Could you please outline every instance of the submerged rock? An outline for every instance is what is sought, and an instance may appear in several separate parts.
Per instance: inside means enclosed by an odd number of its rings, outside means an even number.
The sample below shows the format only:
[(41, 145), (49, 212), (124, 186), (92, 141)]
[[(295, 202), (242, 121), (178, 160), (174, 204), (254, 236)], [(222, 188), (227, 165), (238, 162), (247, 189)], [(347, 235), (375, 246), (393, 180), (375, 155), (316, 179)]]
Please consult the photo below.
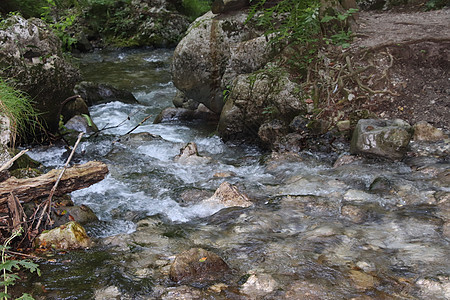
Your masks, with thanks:
[(65, 250), (74, 249), (82, 249), (89, 248), (92, 244), (92, 243), (85, 230), (81, 225), (75, 222), (70, 222), (65, 224), (51, 230), (42, 232), (36, 239), (35, 243), (37, 247), (48, 248), (53, 248)]
[(210, 203), (223, 205), (226, 207), (248, 207), (253, 204), (247, 196), (238, 190), (237, 186), (234, 186), (227, 182), (223, 182), (216, 191), (212, 197), (204, 201), (206, 203)]
[(360, 119), (354, 131), (350, 149), (353, 154), (361, 154), (370, 156), (381, 157), (393, 160), (399, 160), (403, 158), (406, 153), (407, 148), (412, 136), (412, 130), (410, 125), (406, 122), (402, 120), (388, 120)]
[(226, 273), (230, 271), (230, 269), (223, 259), (213, 252), (200, 248), (194, 248), (178, 254), (171, 266), (170, 271), (170, 279), (176, 282), (191, 283), (201, 283), (218, 280), (222, 279)]

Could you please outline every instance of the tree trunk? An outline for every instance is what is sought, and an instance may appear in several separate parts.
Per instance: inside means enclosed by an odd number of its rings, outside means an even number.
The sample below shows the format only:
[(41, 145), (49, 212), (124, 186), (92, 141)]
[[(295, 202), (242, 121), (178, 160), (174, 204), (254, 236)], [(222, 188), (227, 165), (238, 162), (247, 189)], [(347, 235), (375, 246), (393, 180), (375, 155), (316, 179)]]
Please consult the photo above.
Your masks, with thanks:
[[(0, 183), (0, 205), (6, 203), (11, 192), (21, 200), (19, 201), (28, 202), (40, 197), (49, 195), (61, 171), (62, 170), (55, 169), (43, 175), (34, 178), (24, 179), (19, 179), (12, 177)], [(65, 173), (62, 177), (55, 194), (59, 196), (77, 190), (85, 188), (104, 179), (108, 171), (107, 165), (101, 162), (96, 161), (92, 161), (82, 165), (77, 165), (66, 169)]]

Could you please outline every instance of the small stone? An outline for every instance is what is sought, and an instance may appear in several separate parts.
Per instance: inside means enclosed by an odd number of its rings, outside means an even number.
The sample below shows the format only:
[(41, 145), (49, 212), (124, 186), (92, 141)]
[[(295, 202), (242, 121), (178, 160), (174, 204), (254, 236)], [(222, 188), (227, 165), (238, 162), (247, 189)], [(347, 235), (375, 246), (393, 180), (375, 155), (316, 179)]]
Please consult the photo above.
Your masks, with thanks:
[(222, 172), (218, 172), (213, 175), (214, 178), (223, 178), (236, 176), (236, 173), (229, 171), (226, 171)]
[(448, 136), (444, 134), (442, 130), (434, 127), (430, 124), (424, 121), (420, 121), (413, 126), (414, 131), (414, 135), (413, 137), (414, 141), (425, 141), (432, 142), (446, 139)]
[(366, 218), (366, 214), (365, 210), (357, 206), (351, 205), (344, 205), (341, 210), (341, 214), (347, 219), (357, 224), (363, 223), (364, 222)]
[(223, 283), (219, 283), (215, 284), (209, 287), (208, 290), (215, 293), (221, 293), (222, 291), (223, 290), (228, 288), (228, 285), (227, 285)]
[(378, 280), (374, 277), (368, 274), (361, 271), (355, 270), (350, 270), (350, 277), (352, 280), (356, 288), (360, 290), (366, 290), (374, 288), (374, 287), (378, 282)]
[(249, 295), (253, 299), (260, 299), (264, 296), (274, 291), (278, 285), (277, 283), (270, 274), (253, 274), (248, 278), (246, 282), (242, 285), (241, 290), (244, 294)]
[(336, 127), (337, 125), (338, 130), (341, 132), (349, 131), (350, 129), (350, 120), (345, 120), (337, 122)]
[(104, 300), (117, 299), (121, 299), (121, 295), (122, 295), (118, 287), (114, 286), (110, 286), (99, 290), (96, 290), (94, 294), (94, 299), (97, 300)]

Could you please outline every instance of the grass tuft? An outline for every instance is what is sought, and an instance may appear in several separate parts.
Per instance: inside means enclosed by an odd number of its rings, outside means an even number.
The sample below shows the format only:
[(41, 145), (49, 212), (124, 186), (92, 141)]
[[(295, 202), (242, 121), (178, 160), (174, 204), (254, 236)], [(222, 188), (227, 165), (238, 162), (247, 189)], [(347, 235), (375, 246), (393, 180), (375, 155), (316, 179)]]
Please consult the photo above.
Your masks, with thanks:
[(7, 116), (10, 120), (11, 132), (12, 132), (10, 144), (14, 145), (17, 139), (20, 140), (24, 140), (30, 136), (35, 136), (38, 128), (39, 130), (42, 126), (38, 119), (38, 115), (33, 106), (33, 101), (24, 93), (15, 88), (11, 83), (0, 77), (0, 114)]

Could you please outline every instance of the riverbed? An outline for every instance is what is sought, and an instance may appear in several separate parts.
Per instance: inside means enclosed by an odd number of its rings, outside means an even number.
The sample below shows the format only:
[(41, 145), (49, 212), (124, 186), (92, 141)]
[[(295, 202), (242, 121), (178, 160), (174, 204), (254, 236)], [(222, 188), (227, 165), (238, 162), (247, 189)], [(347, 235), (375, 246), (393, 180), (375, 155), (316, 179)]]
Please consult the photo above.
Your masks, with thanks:
[[(92, 249), (67, 253), (49, 253), (41, 263), (42, 277), (32, 277), (25, 287), (38, 299), (347, 299), (450, 299), (449, 239), (444, 233), (449, 211), (448, 162), (438, 158), (427, 158), (398, 162), (390, 162), (361, 159), (339, 166), (332, 166), (339, 155), (307, 152), (292, 154), (272, 154), (250, 145), (223, 142), (216, 134), (216, 126), (199, 122), (174, 122), (155, 124), (151, 122), (163, 108), (170, 106), (176, 91), (170, 79), (171, 50), (164, 49), (90, 52), (79, 59), (85, 80), (108, 83), (133, 92), (140, 104), (108, 103), (90, 107), (92, 119), (102, 131), (98, 136), (85, 138), (77, 150), (74, 162), (79, 163), (95, 160), (104, 161), (111, 172), (104, 181), (71, 194), (74, 204), (90, 206), (101, 221), (85, 227), (97, 244)], [(175, 256), (193, 247), (205, 248), (221, 256), (232, 269), (231, 275), (215, 285), (178, 284), (169, 280), (168, 273)], [(226, 180), (252, 199), (253, 205), (247, 208), (228, 208), (203, 203)], [(53, 146), (31, 150), (31, 157), (42, 162), (48, 168), (61, 167), (65, 162), (67, 151), (62, 147)], [(209, 159), (203, 163), (185, 164), (173, 160), (187, 142), (196, 142), (200, 155)], [(151, 119), (133, 131), (134, 138), (121, 137), (149, 115)]]

